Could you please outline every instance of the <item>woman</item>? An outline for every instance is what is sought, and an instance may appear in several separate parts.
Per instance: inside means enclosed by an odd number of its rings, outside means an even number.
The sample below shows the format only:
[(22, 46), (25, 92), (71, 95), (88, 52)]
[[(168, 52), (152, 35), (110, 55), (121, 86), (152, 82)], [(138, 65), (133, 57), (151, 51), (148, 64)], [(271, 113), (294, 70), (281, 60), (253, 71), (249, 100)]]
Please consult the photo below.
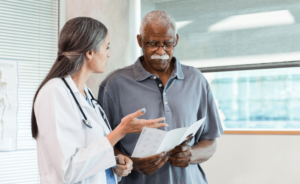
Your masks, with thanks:
[[(163, 123), (160, 123), (163, 119), (148, 120), (136, 119), (145, 113), (145, 109), (140, 110), (123, 118), (119, 125), (112, 131), (111, 131), (104, 112), (93, 96), (89, 89), (85, 85), (85, 83), (92, 73), (103, 73), (105, 68), (108, 57), (110, 57), (109, 44), (109, 36), (107, 32), (107, 28), (100, 22), (91, 18), (84, 17), (80, 17), (69, 20), (65, 25), (60, 33), (58, 49), (58, 57), (47, 76), (37, 91), (33, 102), (32, 119), (32, 134), (37, 142), (37, 146), (39, 169), (41, 184), (81, 183), (88, 184), (115, 184), (117, 181), (115, 174), (120, 177), (125, 176), (131, 172), (132, 168), (132, 161), (128, 158), (122, 155), (114, 156), (113, 146), (128, 133), (136, 133), (140, 132), (144, 126), (156, 128), (167, 126)], [(118, 163), (116, 166), (116, 159)]]

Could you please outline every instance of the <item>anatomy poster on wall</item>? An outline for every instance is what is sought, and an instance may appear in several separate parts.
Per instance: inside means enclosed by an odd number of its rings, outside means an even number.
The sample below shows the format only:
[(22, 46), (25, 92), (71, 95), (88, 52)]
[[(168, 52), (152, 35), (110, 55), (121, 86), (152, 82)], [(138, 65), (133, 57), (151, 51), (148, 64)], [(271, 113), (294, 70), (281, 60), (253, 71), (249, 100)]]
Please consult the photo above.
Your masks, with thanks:
[(18, 100), (18, 61), (16, 60), (4, 59), (0, 59), (0, 151), (13, 151), (17, 149), (17, 122)]

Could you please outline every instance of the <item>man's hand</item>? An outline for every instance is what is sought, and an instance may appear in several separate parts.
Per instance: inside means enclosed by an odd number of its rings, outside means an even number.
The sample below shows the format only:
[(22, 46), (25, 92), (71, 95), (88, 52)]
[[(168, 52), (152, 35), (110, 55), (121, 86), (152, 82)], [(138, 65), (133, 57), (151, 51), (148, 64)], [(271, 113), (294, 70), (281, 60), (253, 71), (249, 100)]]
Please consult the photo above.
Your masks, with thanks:
[(191, 162), (192, 153), (191, 151), (191, 147), (189, 145), (185, 144), (186, 145), (181, 145), (177, 146), (173, 149), (169, 151), (169, 155), (170, 155), (169, 161), (170, 165), (177, 167), (181, 167), (184, 168), (188, 167)]
[(169, 158), (168, 156), (166, 157), (164, 157), (166, 153), (164, 152), (159, 154), (144, 158), (131, 158), (133, 162), (133, 166), (134, 170), (135, 170), (141, 173), (146, 175), (150, 175), (157, 171), (160, 168), (166, 163)]
[(119, 177), (123, 177), (126, 176), (131, 173), (133, 163), (132, 160), (131, 160), (127, 157), (123, 155), (120, 154), (116, 156), (117, 166), (114, 167), (114, 171)]

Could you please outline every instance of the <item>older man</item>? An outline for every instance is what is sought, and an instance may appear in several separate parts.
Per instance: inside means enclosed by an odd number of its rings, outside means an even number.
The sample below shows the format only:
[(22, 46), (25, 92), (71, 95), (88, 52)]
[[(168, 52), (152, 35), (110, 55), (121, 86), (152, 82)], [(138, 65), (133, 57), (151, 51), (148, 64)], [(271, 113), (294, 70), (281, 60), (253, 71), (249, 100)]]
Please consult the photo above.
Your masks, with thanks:
[[(188, 127), (201, 118), (206, 117), (206, 121), (189, 144), (176, 147), (169, 152), (169, 157), (164, 152), (147, 158), (131, 158), (134, 163), (134, 169), (130, 175), (124, 178), (121, 182), (123, 184), (184, 184), (206, 184), (207, 180), (200, 164), (208, 160), (214, 153), (216, 149), (216, 143), (215, 138), (219, 137), (223, 132), (215, 103), (208, 83), (200, 71), (193, 67), (182, 65), (173, 55), (175, 47), (178, 43), (179, 37), (176, 33), (176, 25), (174, 20), (168, 13), (161, 11), (154, 11), (149, 13), (143, 18), (140, 30), (140, 35), (137, 35), (137, 41), (143, 52), (143, 56), (139, 57), (134, 64), (116, 71), (112, 73), (104, 80), (100, 86), (98, 98), (107, 115), (112, 128), (116, 127), (124, 116), (142, 108), (146, 108), (147, 112), (143, 116), (146, 120), (164, 116), (169, 126), (161, 129), (168, 131), (177, 128)], [(131, 155), (139, 137), (139, 134), (128, 134), (115, 146), (115, 154)]]

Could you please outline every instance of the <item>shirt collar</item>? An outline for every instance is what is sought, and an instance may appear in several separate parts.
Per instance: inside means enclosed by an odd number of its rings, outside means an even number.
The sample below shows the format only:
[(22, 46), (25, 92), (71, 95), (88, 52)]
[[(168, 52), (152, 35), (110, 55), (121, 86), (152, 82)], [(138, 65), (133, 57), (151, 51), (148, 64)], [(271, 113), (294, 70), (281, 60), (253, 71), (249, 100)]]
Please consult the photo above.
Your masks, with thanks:
[[(144, 56), (142, 56), (137, 59), (138, 60), (134, 63), (133, 68), (134, 76), (136, 81), (142, 81), (154, 75), (145, 70), (141, 62), (142, 61)], [(175, 60), (175, 64), (172, 72), (170, 78), (174, 78), (177, 77), (177, 79), (184, 79), (184, 74), (182, 70), (182, 67), (180, 63), (175, 56), (174, 58), (173, 56), (172, 60)]]

